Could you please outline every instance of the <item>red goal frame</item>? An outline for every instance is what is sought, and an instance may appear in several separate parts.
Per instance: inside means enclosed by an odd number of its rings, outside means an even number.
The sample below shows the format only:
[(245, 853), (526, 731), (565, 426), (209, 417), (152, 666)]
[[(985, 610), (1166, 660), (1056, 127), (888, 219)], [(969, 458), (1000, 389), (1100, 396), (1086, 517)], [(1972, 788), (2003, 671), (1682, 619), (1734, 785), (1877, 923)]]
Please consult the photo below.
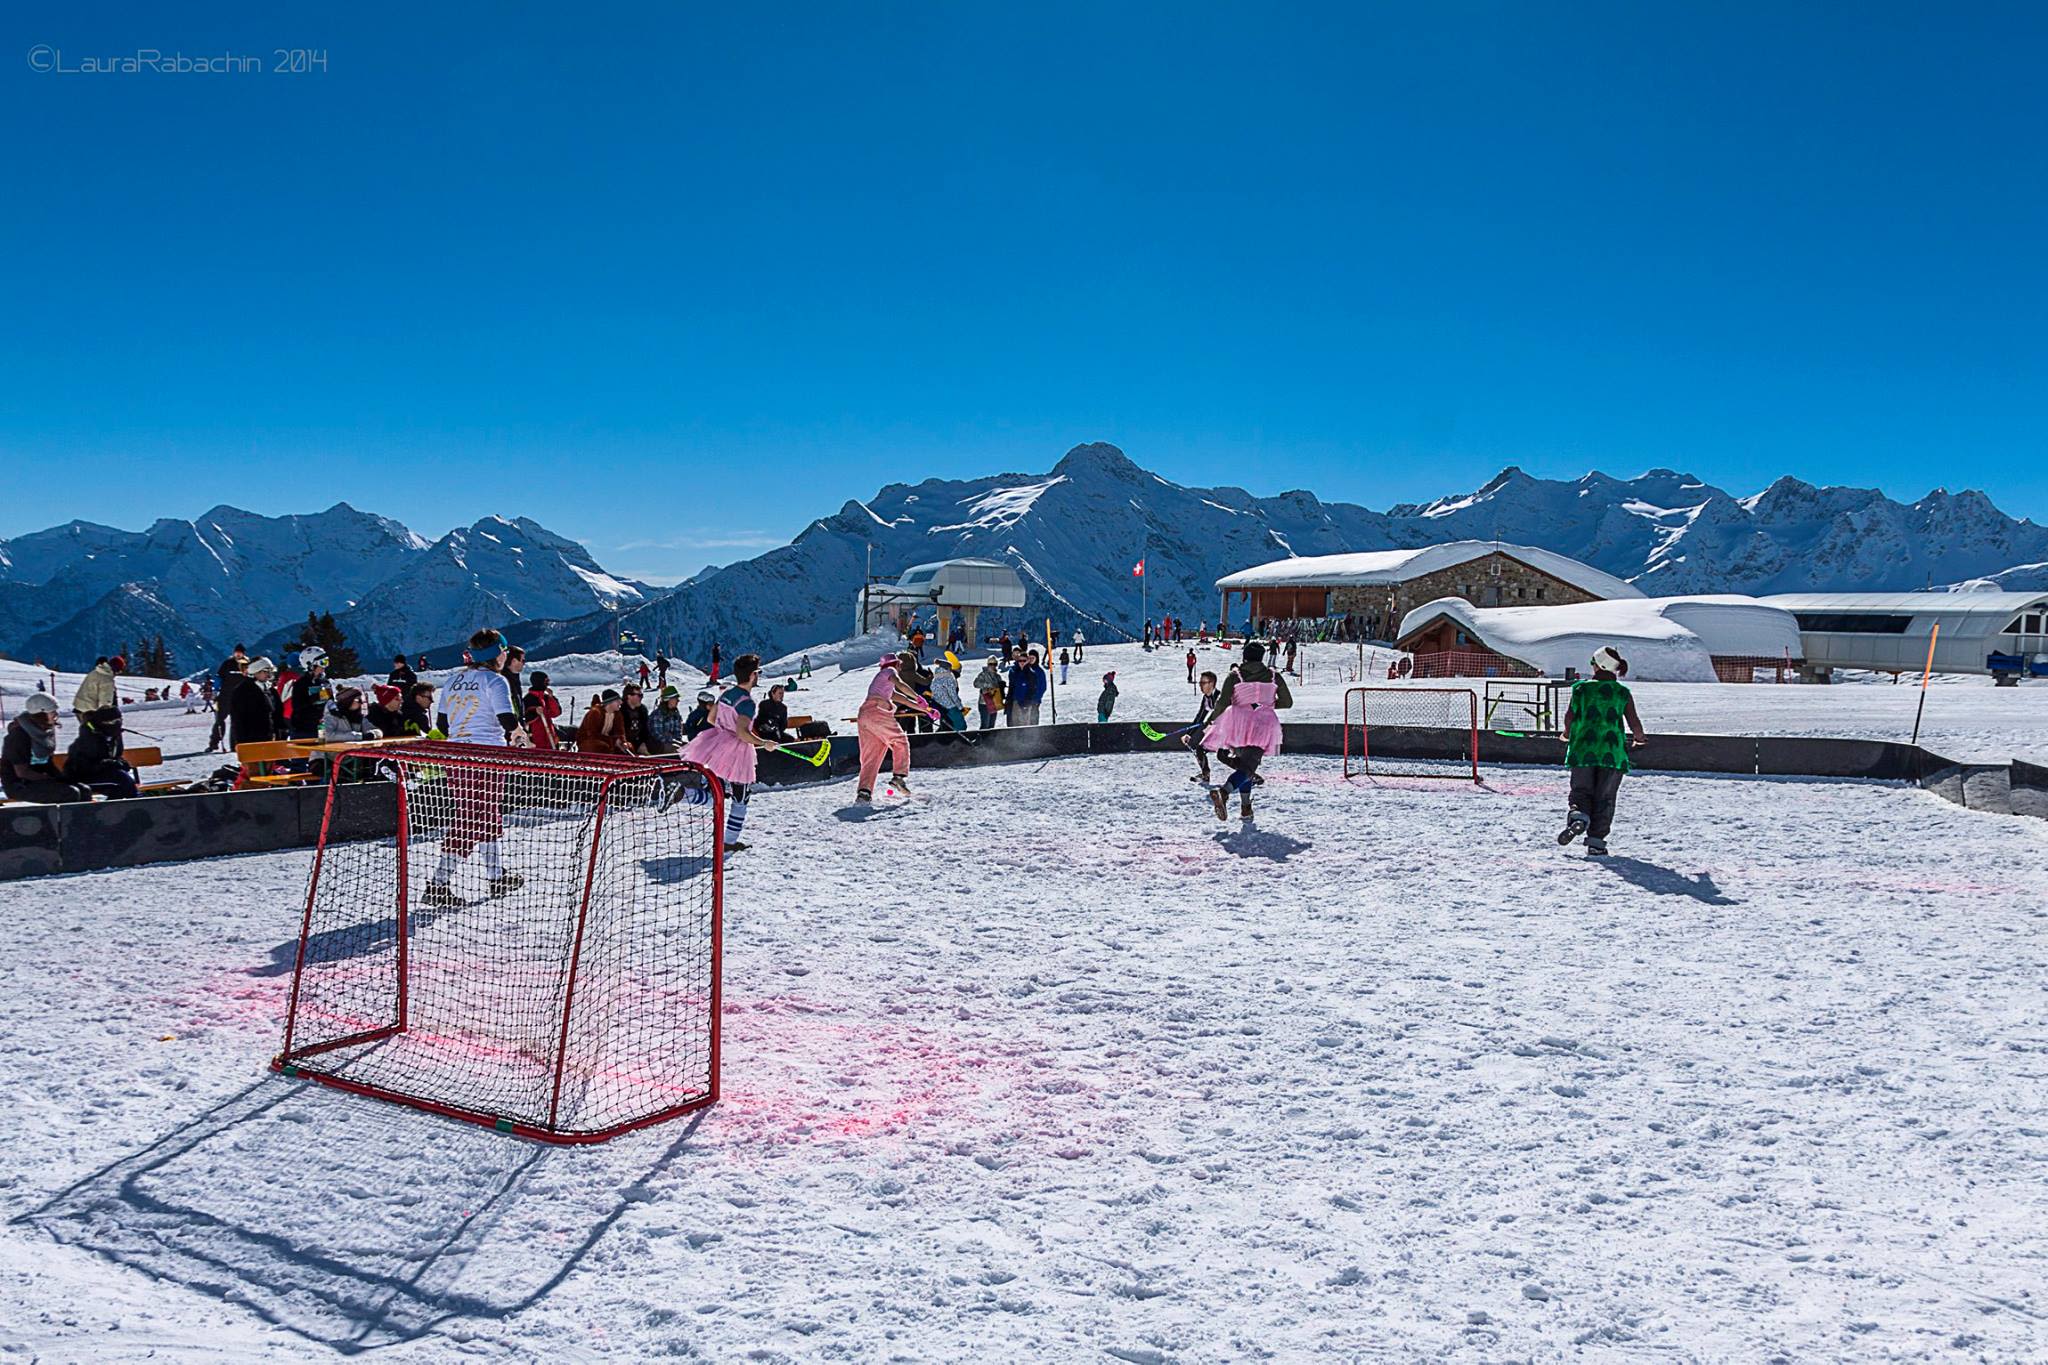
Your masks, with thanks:
[[(1377, 776), (1482, 782), (1479, 768), (1479, 698), (1470, 688), (1355, 686), (1345, 691), (1343, 726), (1344, 778)], [(1457, 754), (1425, 755), (1431, 759), (1449, 758), (1456, 766), (1431, 765), (1390, 771), (1384, 765), (1376, 772), (1371, 745), (1371, 700), (1382, 697), (1389, 700), (1406, 699), (1412, 704), (1405, 708), (1393, 707), (1395, 714), (1413, 715), (1433, 706), (1449, 724), (1416, 726), (1382, 722), (1380, 728), (1462, 732), (1464, 739)], [(1354, 728), (1357, 740), (1357, 770), (1353, 765)]]
[[(301, 999), (323, 870), (335, 846), (348, 847), (348, 834), (336, 832), (337, 795), (344, 770), (341, 754), (332, 755), (321, 827), (307, 888), (287, 1008), (283, 1045), (269, 1065), (275, 1072), (549, 1144), (591, 1144), (707, 1107), (719, 1099), (722, 1043), (722, 947), (725, 789), (722, 781), (700, 766), (673, 756), (637, 757), (421, 740), (403, 743), (370, 744), (347, 755), (352, 763), (398, 764), (394, 894), (395, 941), (394, 1020), (388, 1024), (300, 1044)], [(413, 991), (407, 948), (413, 932), (412, 898), (408, 893), (408, 852), (413, 836), (406, 765), (444, 771), (459, 766), (499, 783), (567, 774), (596, 785), (587, 856), (579, 870), (566, 979), (546, 1122), (529, 1122), (323, 1071), (315, 1057), (405, 1035)], [(620, 783), (698, 773), (710, 790), (708, 981), (705, 1049), (708, 1065), (701, 1091), (685, 1100), (590, 1129), (560, 1126), (563, 1085), (575, 1005), (610, 801)]]

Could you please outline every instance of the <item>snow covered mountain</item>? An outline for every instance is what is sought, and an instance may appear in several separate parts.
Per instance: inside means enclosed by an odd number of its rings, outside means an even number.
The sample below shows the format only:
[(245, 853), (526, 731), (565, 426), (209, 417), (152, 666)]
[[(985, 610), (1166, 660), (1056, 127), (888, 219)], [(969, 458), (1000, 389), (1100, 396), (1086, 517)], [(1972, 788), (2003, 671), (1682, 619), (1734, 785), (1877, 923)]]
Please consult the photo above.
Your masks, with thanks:
[(1580, 559), (1657, 595), (1814, 589), (1913, 589), (1991, 579), (2014, 589), (2048, 583), (2048, 528), (2004, 515), (1982, 493), (1936, 491), (1909, 505), (1868, 489), (1818, 488), (1789, 477), (1743, 499), (1676, 471), (1544, 481), (1511, 467), (1475, 492), (1379, 512), (1297, 491), (1259, 498), (1237, 487), (1189, 488), (1142, 469), (1111, 444), (1077, 445), (1049, 471), (893, 485), (809, 524), (789, 546), (690, 578), (666, 593), (608, 575), (584, 549), (529, 520), (490, 517), (429, 543), (398, 523), (341, 505), (311, 516), (266, 518), (229, 508), (131, 533), (80, 521), (0, 543), (0, 651), (75, 667), (144, 628), (201, 643), (209, 654), (238, 639), (275, 646), (312, 611), (332, 611), (365, 659), (423, 650), (446, 661), (476, 625), (520, 622), (516, 635), (534, 654), (609, 649), (619, 626), (677, 657), (705, 664), (713, 641), (774, 656), (846, 635), (867, 564), (890, 579), (912, 564), (969, 554), (1014, 564), (1030, 591), (1025, 609), (984, 615), (989, 630), (1080, 626), (1098, 639), (1127, 638), (1138, 628), (1140, 585), (1130, 570), (1143, 558), (1151, 610), (1214, 620), (1216, 577), (1270, 559), (1478, 538), (1533, 544)]
[(542, 618), (557, 618), (639, 605), (651, 594), (640, 585), (608, 575), (580, 544), (558, 536), (525, 517), (510, 521), (495, 516), (447, 533), (399, 574), (371, 590), (352, 609), (337, 614), (337, 623), (365, 660), (451, 642), (483, 626)]
[[(1296, 491), (1259, 499), (1241, 488), (1190, 488), (1138, 467), (1113, 445), (1078, 445), (1047, 473), (889, 486), (868, 502), (854, 501), (808, 527), (789, 545), (696, 579), (620, 619), (651, 646), (702, 663), (713, 641), (775, 655), (846, 634), (871, 547), (875, 573), (893, 576), (909, 565), (953, 556), (982, 555), (1014, 564), (1026, 582), (1030, 600), (1020, 612), (983, 614), (987, 630), (1080, 626), (1099, 639), (1128, 638), (1138, 627), (1140, 593), (1131, 566), (1145, 559), (1151, 612), (1172, 611), (1197, 621), (1217, 616), (1216, 577), (1287, 555), (1408, 547), (1467, 537), (1538, 545), (1591, 563), (1656, 595), (1725, 591), (1927, 587), (1998, 572), (2017, 563), (2048, 560), (2048, 528), (2004, 516), (1980, 493), (1932, 493), (1909, 507), (1872, 490), (1818, 489), (1790, 478), (1741, 500), (1685, 474), (1660, 469), (1627, 481), (1594, 472), (1577, 481), (1539, 480), (1511, 467), (1475, 493), (1378, 512)], [(595, 649), (608, 643), (611, 620), (533, 623), (536, 649)]]
[(1758, 494), (1740, 499), (1684, 473), (1661, 469), (1624, 481), (1596, 472), (1575, 481), (1538, 480), (1512, 466), (1475, 493), (1389, 509), (1394, 520), (1437, 527), (1438, 538), (1498, 538), (1558, 550), (1622, 577), (1654, 595), (1720, 592), (1915, 590), (1998, 573), (2020, 563), (2048, 558), (2048, 528), (2004, 515), (1982, 492), (1935, 490), (1911, 505), (1897, 502), (1875, 490), (1816, 486), (1785, 476)]
[(138, 533), (80, 521), (0, 542), (0, 651), (67, 669), (161, 632), (181, 667), (202, 667), (237, 640), (254, 644), (293, 633), (309, 612), (334, 612), (366, 649), (441, 643), (487, 619), (497, 623), (533, 616), (578, 615), (644, 599), (646, 589), (607, 575), (581, 546), (528, 521), (490, 518), (431, 542), (399, 523), (340, 504), (316, 514), (267, 517), (223, 505), (191, 521), (165, 519)]

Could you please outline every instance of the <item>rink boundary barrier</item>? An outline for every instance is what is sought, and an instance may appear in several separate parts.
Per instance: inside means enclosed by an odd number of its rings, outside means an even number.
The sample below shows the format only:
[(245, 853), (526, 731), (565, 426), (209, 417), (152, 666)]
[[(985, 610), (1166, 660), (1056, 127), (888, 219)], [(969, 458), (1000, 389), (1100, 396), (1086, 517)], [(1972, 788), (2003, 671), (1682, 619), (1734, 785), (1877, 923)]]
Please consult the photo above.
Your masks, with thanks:
[[(326, 787), (300, 787), (144, 798), (129, 801), (57, 806), (19, 804), (0, 807), (0, 881), (313, 846), (318, 842)], [(1862, 739), (1657, 734), (1632, 757), (1639, 771), (1911, 782), (1966, 808), (2048, 818), (2048, 767), (2019, 760), (2006, 764), (1962, 764), (1910, 744)], [(1145, 740), (1135, 721), (912, 735), (913, 770), (1036, 762), (1095, 754), (1179, 753), (1178, 743)], [(389, 837), (396, 831), (396, 786), (379, 782), (337, 788), (337, 816), (344, 840)], [(759, 783), (773, 787), (843, 778), (858, 770), (858, 747), (847, 737), (821, 769), (777, 752), (760, 755)], [(1480, 732), (1480, 767), (1560, 765), (1563, 747), (1556, 738)], [(1390, 757), (1458, 759), (1470, 735), (1463, 730), (1402, 729), (1377, 733), (1374, 749)], [(1336, 722), (1293, 722), (1285, 728), (1285, 752), (1341, 755), (1343, 726)], [(1168, 719), (1148, 722), (1170, 732), (1184, 722)]]

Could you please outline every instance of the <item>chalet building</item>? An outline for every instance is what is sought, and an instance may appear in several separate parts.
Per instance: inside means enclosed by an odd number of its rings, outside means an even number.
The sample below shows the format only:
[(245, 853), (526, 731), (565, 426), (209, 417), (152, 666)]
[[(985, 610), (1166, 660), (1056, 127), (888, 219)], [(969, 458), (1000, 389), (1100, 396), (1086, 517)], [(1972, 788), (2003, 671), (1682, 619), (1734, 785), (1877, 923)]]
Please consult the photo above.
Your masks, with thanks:
[(1341, 638), (1390, 640), (1405, 616), (1422, 603), (1453, 596), (1478, 607), (1542, 606), (1644, 597), (1634, 586), (1568, 557), (1539, 548), (1492, 541), (1460, 541), (1419, 548), (1291, 558), (1248, 568), (1218, 579), (1221, 622), (1228, 628), (1234, 603), (1245, 627), (1263, 632), (1280, 623), (1311, 621), (1336, 624)]

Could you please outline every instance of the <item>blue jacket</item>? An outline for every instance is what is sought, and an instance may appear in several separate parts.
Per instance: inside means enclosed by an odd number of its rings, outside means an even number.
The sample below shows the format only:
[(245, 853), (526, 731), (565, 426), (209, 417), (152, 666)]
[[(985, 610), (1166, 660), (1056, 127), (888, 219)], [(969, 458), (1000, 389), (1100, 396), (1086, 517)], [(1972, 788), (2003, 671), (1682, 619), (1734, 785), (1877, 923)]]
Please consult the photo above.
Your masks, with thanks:
[(1009, 700), (1012, 705), (1036, 705), (1042, 703), (1049, 682), (1043, 666), (1017, 665), (1010, 670), (1010, 689)]

